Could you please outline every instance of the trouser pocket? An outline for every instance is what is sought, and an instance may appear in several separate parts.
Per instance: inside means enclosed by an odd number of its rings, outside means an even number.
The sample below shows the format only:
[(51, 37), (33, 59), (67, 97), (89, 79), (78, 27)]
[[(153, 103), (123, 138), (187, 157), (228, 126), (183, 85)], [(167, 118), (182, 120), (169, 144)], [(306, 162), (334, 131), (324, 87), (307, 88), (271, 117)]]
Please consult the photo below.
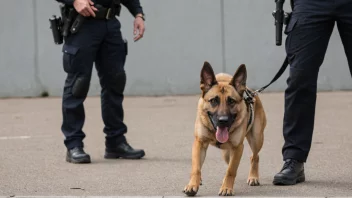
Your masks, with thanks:
[(69, 73), (73, 73), (74, 71), (73, 62), (76, 57), (77, 53), (79, 49), (78, 47), (73, 46), (65, 44), (64, 44), (62, 49), (63, 55), (63, 67), (65, 72)]

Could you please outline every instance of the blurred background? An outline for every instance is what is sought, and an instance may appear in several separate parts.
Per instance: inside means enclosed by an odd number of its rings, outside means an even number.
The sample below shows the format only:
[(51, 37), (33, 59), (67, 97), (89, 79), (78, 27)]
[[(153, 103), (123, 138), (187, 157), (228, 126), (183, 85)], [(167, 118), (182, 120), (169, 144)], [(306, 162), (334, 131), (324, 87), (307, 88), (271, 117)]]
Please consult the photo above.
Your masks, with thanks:
[[(140, 0), (146, 15), (146, 32), (143, 40), (133, 43), (133, 18), (124, 6), (120, 18), (124, 37), (129, 41), (129, 53), (125, 67), (127, 72), (127, 82), (125, 94), (129, 96), (149, 96), (199, 94), (200, 69), (206, 59), (213, 65), (215, 72), (226, 72), (233, 74), (238, 66), (243, 63), (247, 65), (248, 71), (248, 85), (254, 89), (259, 88), (269, 82), (279, 69), (285, 57), (285, 51), (284, 47), (285, 35), (283, 39), (283, 45), (279, 47), (275, 45), (275, 32), (274, 19), (271, 14), (275, 7), (275, 1), (250, 0)], [(0, 97), (35, 97), (48, 94), (50, 96), (61, 96), (65, 77), (62, 64), (62, 45), (55, 45), (53, 39), (48, 19), (54, 14), (59, 15), (59, 4), (54, 0), (12, 0), (2, 2), (0, 17)], [(352, 87), (352, 82), (345, 55), (338, 32), (334, 30), (325, 59), (320, 72), (318, 87), (320, 91), (346, 90)], [(281, 78), (265, 91), (283, 91), (286, 86), (287, 70)], [(94, 69), (89, 95), (94, 96), (100, 94), (100, 86)], [(285, 11), (290, 11), (289, 2), (285, 2)]]

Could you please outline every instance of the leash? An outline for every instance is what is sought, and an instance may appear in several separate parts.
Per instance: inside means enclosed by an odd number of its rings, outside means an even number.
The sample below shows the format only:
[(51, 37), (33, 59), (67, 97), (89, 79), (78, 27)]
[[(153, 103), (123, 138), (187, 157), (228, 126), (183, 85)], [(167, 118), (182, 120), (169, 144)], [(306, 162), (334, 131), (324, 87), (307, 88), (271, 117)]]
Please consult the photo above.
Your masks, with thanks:
[(279, 79), (286, 69), (289, 64), (288, 62), (288, 58), (287, 55), (280, 69), (274, 77), (269, 84), (266, 85), (261, 88), (256, 90), (253, 92), (252, 92), (247, 89), (246, 91), (249, 97), (247, 100), (249, 100), (249, 102), (251, 102), (253, 98), (254, 97), (265, 90), (268, 87), (277, 80)]

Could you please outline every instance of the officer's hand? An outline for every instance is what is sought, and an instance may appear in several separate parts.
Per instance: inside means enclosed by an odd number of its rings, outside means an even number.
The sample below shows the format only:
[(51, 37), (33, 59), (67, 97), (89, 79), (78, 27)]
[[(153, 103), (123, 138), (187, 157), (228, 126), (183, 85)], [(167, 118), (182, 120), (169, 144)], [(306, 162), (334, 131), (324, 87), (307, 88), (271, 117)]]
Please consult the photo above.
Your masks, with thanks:
[(74, 0), (74, 8), (75, 8), (77, 12), (86, 17), (91, 16), (95, 17), (96, 16), (94, 12), (95, 11), (97, 11), (97, 8), (94, 7), (94, 3), (90, 0)]
[[(137, 41), (142, 38), (144, 34), (145, 28), (144, 22), (142, 18), (137, 16), (134, 21), (134, 32), (135, 38), (134, 36), (134, 41)], [(137, 33), (137, 29), (138, 31), (138, 36)]]

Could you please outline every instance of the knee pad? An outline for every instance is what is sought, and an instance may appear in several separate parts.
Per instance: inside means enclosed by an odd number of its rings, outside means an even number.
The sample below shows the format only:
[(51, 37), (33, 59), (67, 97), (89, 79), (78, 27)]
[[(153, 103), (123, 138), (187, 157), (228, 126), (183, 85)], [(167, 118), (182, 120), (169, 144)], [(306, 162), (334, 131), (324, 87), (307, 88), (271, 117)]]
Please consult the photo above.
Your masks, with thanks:
[(117, 74), (112, 75), (109, 81), (109, 86), (111, 89), (113, 91), (117, 93), (122, 94), (124, 91), (126, 83), (126, 74), (123, 70), (123, 72), (115, 73)]
[(79, 98), (83, 98), (87, 96), (89, 90), (90, 84), (90, 77), (84, 76), (80, 76), (79, 78), (78, 76), (74, 83), (72, 88), (72, 92), (73, 96)]

